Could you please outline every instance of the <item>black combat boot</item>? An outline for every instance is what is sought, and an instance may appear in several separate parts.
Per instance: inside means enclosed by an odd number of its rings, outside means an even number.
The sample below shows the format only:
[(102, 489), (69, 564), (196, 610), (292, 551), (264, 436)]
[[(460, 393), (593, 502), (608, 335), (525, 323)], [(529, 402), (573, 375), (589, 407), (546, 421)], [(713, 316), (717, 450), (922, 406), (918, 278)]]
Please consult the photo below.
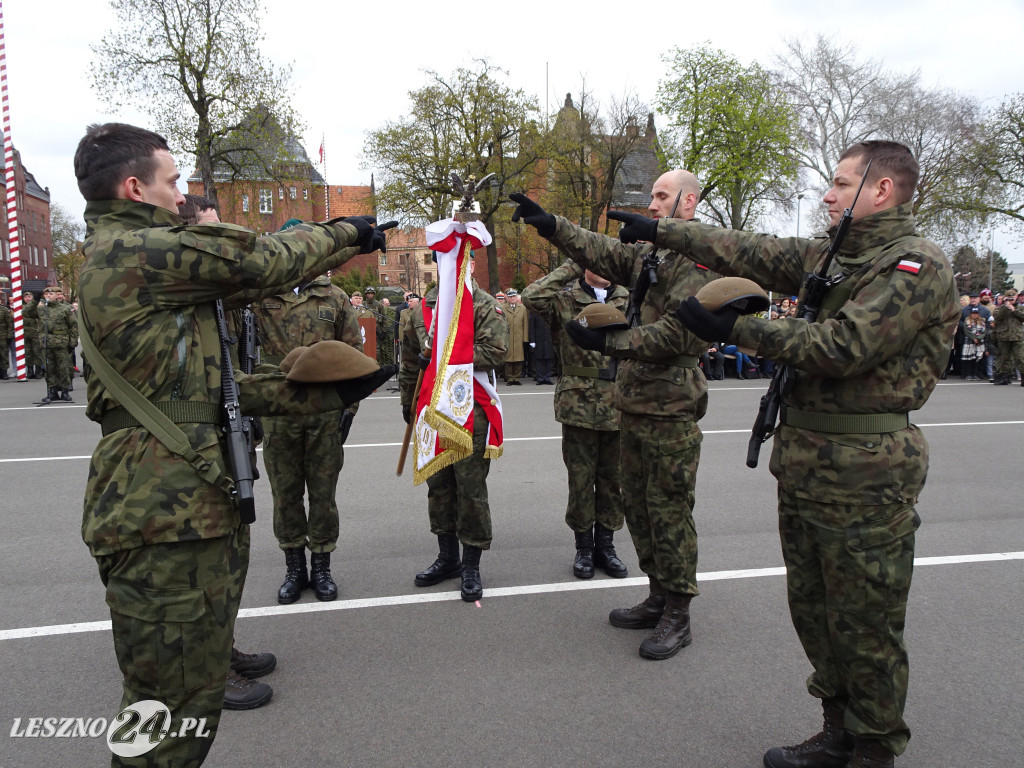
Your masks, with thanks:
[(48, 387), (47, 395), (40, 401), (43, 404), (49, 404), (54, 400), (58, 399), (57, 390), (53, 387)]
[(461, 575), (463, 564), (460, 558), (459, 541), (455, 533), (443, 533), (437, 535), (439, 546), (439, 553), (437, 559), (425, 570), (416, 574), (414, 582), (416, 586), (421, 587), (431, 586), (448, 579)]
[(594, 575), (594, 550), (595, 544), (593, 527), (583, 532), (575, 532), (575, 539), (576, 553), (573, 568), (573, 575), (580, 579), (591, 579)]
[(646, 599), (634, 607), (626, 609), (615, 609), (610, 612), (609, 617), (610, 624), (619, 628), (638, 629), (653, 628), (657, 626), (664, 611), (666, 599), (664, 590), (655, 578), (650, 577), (650, 594)]
[(666, 601), (663, 614), (653, 633), (640, 644), (639, 653), (644, 658), (660, 660), (669, 658), (692, 642), (689, 613), (688, 609), (692, 595), (666, 592)]
[(331, 554), (327, 552), (311, 553), (310, 571), (310, 581), (314, 590), (316, 598), (321, 601), (334, 601), (338, 595), (337, 586), (332, 577), (330, 569)]
[(462, 564), (462, 575), (461, 596), (464, 601), (471, 602), (478, 600), (482, 597), (482, 582), (479, 567), (481, 548), (466, 543), (463, 547)]
[(894, 768), (894, 754), (876, 741), (864, 739), (858, 737), (852, 754), (846, 768)]
[(238, 674), (234, 670), (230, 670), (227, 677), (223, 709), (231, 710), (245, 710), (257, 708), (268, 702), (273, 694), (272, 688), (267, 684), (250, 680)]
[(67, 402), (74, 402), (70, 394), (68, 389), (63, 389), (60, 394), (60, 400)]
[(598, 522), (595, 526), (594, 533), (594, 542), (595, 546), (594, 561), (595, 566), (601, 568), (609, 576), (615, 578), (625, 578), (628, 574), (628, 570), (624, 564), (618, 557), (613, 544), (614, 531), (607, 528)]
[(302, 591), (309, 586), (309, 580), (306, 569), (306, 560), (304, 546), (285, 550), (286, 564), (287, 570), (285, 580), (279, 589), (278, 600), (279, 604), (291, 604), (298, 600)]
[(273, 671), (276, 667), (277, 660), (274, 654), (268, 653), (247, 654), (240, 651), (233, 646), (231, 654), (230, 669), (242, 677), (249, 679), (259, 678)]
[(838, 699), (827, 699), (822, 701), (823, 713), (823, 730), (800, 745), (774, 748), (765, 753), (763, 760), (764, 768), (846, 768), (854, 749), (854, 740), (852, 735), (843, 728), (844, 707)]

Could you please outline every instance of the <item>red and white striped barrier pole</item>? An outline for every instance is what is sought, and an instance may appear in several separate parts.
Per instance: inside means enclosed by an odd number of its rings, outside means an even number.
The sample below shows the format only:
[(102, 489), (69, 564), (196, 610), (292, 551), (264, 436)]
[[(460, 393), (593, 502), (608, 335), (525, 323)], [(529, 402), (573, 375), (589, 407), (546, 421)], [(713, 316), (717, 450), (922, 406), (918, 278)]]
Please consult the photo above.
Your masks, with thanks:
[[(12, 292), (11, 303), (14, 319), (15, 353), (16, 363), (15, 367), (17, 378), (23, 382), (26, 378), (24, 327), (22, 316), (22, 282), (20, 258), (20, 245), (17, 215), (17, 205), (13, 143), (11, 137), (4, 26), (2, 0), (0, 0), (0, 90), (2, 97), (7, 216)], [(8, 355), (8, 350), (4, 349), (0, 354)]]

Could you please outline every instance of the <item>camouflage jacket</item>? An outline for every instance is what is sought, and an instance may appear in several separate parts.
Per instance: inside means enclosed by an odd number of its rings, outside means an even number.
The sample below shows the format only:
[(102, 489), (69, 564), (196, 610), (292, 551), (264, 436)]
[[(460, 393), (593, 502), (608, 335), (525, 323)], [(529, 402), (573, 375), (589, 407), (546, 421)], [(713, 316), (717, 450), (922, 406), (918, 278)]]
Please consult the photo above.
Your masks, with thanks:
[(37, 340), (40, 336), (40, 332), (41, 324), (38, 317), (29, 317), (27, 313), (27, 308), (33, 302), (23, 302), (22, 309), (22, 319), (24, 335), (26, 340)]
[(13, 312), (5, 305), (0, 305), (0, 339), (4, 339), (8, 340), (14, 336), (14, 323)]
[[(921, 407), (932, 392), (948, 360), (951, 339), (960, 316), (953, 276), (948, 260), (938, 246), (918, 234), (908, 204), (855, 220), (833, 264), (832, 274), (844, 273), (847, 277), (829, 292), (815, 324), (789, 317), (771, 321), (751, 316), (739, 317), (729, 340), (793, 368), (795, 383), (784, 404), (788, 409), (821, 414), (854, 414), (905, 413)], [(914, 425), (890, 433), (830, 433), (784, 425), (777, 434), (770, 467), (784, 488), (798, 496), (839, 503), (881, 504), (914, 503), (922, 487), (927, 469), (928, 444)], [(820, 267), (829, 246), (829, 239), (778, 238), (671, 220), (659, 222), (657, 241), (721, 272), (751, 278), (766, 288), (788, 294), (802, 293), (806, 274)]]
[[(474, 279), (472, 283), (474, 322), (474, 370), (490, 372), (504, 364), (508, 345), (508, 331), (502, 312), (494, 298), (480, 287)], [(425, 326), (422, 305), (425, 301), (432, 309), (436, 304), (438, 290), (434, 287), (418, 305), (408, 310), (408, 318), (403, 330), (401, 367), (399, 373), (400, 392), (402, 405), (412, 404), (415, 387), (419, 372), (418, 354), (428, 346), (428, 330)]]
[(1024, 307), (1018, 306), (1012, 309), (1005, 302), (994, 311), (995, 324), (994, 334), (999, 341), (1024, 341)]
[[(186, 227), (174, 213), (147, 204), (121, 200), (88, 202), (85, 213), (87, 228), (79, 287), (79, 310), (84, 328), (107, 361), (151, 402), (190, 401), (197, 410), (221, 403), (220, 348), (213, 301), (263, 285), (295, 284), (303, 274), (336, 268), (350, 255), (357, 231), (349, 224), (301, 224), (284, 232), (260, 237), (238, 226), (216, 224)], [(146, 545), (223, 536), (239, 527), (239, 517), (227, 492), (202, 480), (189, 464), (172, 453), (143, 427), (112, 430), (101, 438), (92, 456), (85, 495), (82, 536), (95, 556)], [(291, 385), (279, 372), (237, 376), (243, 413), (254, 416), (316, 413), (341, 409), (343, 405), (332, 385)], [(219, 424), (193, 422), (179, 425), (194, 448), (228, 475)], [(86, 363), (87, 417), (100, 423), (106, 411), (119, 405)]]
[[(599, 352), (584, 349), (576, 345), (564, 330), (565, 323), (576, 317), (585, 306), (598, 301), (583, 280), (584, 270), (569, 259), (548, 275), (527, 287), (522, 294), (523, 303), (528, 309), (539, 314), (548, 324), (561, 361), (561, 371), (554, 394), (555, 419), (561, 423), (583, 428), (610, 431), (619, 429), (619, 412), (614, 405), (616, 360)], [(624, 312), (628, 302), (628, 292), (623, 286), (615, 285), (609, 287), (606, 303)], [(601, 378), (602, 371), (612, 378)]]
[[(359, 350), (363, 351), (363, 339), (356, 317), (356, 311), (345, 292), (333, 285), (327, 276), (323, 275), (308, 283), (297, 293), (289, 291), (261, 299), (254, 307), (258, 322), (262, 362), (276, 366), (293, 349), (300, 346), (308, 346), (323, 340), (339, 340)], [(347, 409), (355, 413), (358, 407), (357, 403)]]
[(47, 303), (36, 299), (24, 309), (23, 315), (38, 321), (40, 331), (39, 340), (49, 346), (66, 347), (78, 345), (78, 330), (77, 319), (70, 304), (55, 301)]
[[(662, 252), (657, 270), (658, 282), (648, 290), (641, 309), (641, 326), (625, 330), (606, 333), (606, 353), (621, 359), (617, 375), (615, 405), (621, 411), (653, 418), (671, 420), (699, 420), (707, 410), (707, 383), (697, 364), (697, 357), (707, 349), (707, 344), (686, 330), (674, 315), (674, 308), (716, 276), (703, 266), (692, 263), (671, 250)], [(633, 286), (639, 276), (644, 255), (652, 248), (649, 244), (625, 245), (617, 239), (583, 229), (560, 217), (556, 217), (557, 227), (550, 240), (578, 264), (606, 278), (616, 285)]]

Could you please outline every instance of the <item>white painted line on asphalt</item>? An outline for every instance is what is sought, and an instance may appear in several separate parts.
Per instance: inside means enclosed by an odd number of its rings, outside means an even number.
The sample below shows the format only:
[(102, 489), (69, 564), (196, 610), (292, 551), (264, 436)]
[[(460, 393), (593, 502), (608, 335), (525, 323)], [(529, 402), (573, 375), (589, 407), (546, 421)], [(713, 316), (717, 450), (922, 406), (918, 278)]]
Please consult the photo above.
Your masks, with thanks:
[[(357, 609), (420, 604), (462, 600), (459, 591), (449, 591), (346, 600), (326, 603), (317, 602), (241, 609), (238, 614), (239, 619)], [(635, 578), (565, 582), (498, 588), (486, 588), (487, 598), (644, 586), (649, 582), (646, 577)], [(0, 641), (111, 630), (111, 621), (93, 622), (0, 630)], [(1024, 551), (1014, 552), (915, 558), (915, 566), (938, 565), (1024, 560)], [(697, 576), (699, 582), (783, 576), (786, 571), (783, 566), (755, 569), (730, 570), (702, 573)]]
[[(1001, 426), (1024, 425), (1024, 420), (1020, 421), (959, 422), (939, 423), (923, 423), (915, 425), (924, 428), (953, 427)], [(26, 462), (77, 460), (89, 460), (92, 456), (65, 456), (0, 459), (0, 464)], [(561, 435), (549, 436), (523, 437), (516, 438), (504, 437), (504, 443), (561, 440)], [(387, 442), (385, 443), (370, 443), (345, 445), (346, 450), (365, 448), (400, 447), (401, 442)], [(749, 434), (750, 429), (729, 429), (725, 430), (703, 430), (702, 435)], [(262, 452), (262, 446), (256, 450)]]

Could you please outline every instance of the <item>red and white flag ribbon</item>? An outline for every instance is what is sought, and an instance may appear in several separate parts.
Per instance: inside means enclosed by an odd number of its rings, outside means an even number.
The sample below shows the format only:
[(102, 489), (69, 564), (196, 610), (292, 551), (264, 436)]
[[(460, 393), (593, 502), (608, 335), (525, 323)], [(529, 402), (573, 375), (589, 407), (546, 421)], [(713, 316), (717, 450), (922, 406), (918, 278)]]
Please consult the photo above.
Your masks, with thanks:
[(471, 249), (486, 247), (492, 239), (481, 222), (462, 223), (448, 218), (426, 226), (426, 243), (437, 253), (438, 275), (437, 300), (434, 309), (422, 303), (425, 324), (433, 333), (431, 363), (425, 372), (416, 409), (414, 452), (414, 484), (421, 483), (437, 471), (471, 455), (473, 448), (473, 405), (479, 403), (487, 415), (490, 426), (485, 456), (496, 459), (502, 452), (502, 429), (500, 401), (485, 372), (473, 372), (474, 319), (471, 278), (469, 268)]

